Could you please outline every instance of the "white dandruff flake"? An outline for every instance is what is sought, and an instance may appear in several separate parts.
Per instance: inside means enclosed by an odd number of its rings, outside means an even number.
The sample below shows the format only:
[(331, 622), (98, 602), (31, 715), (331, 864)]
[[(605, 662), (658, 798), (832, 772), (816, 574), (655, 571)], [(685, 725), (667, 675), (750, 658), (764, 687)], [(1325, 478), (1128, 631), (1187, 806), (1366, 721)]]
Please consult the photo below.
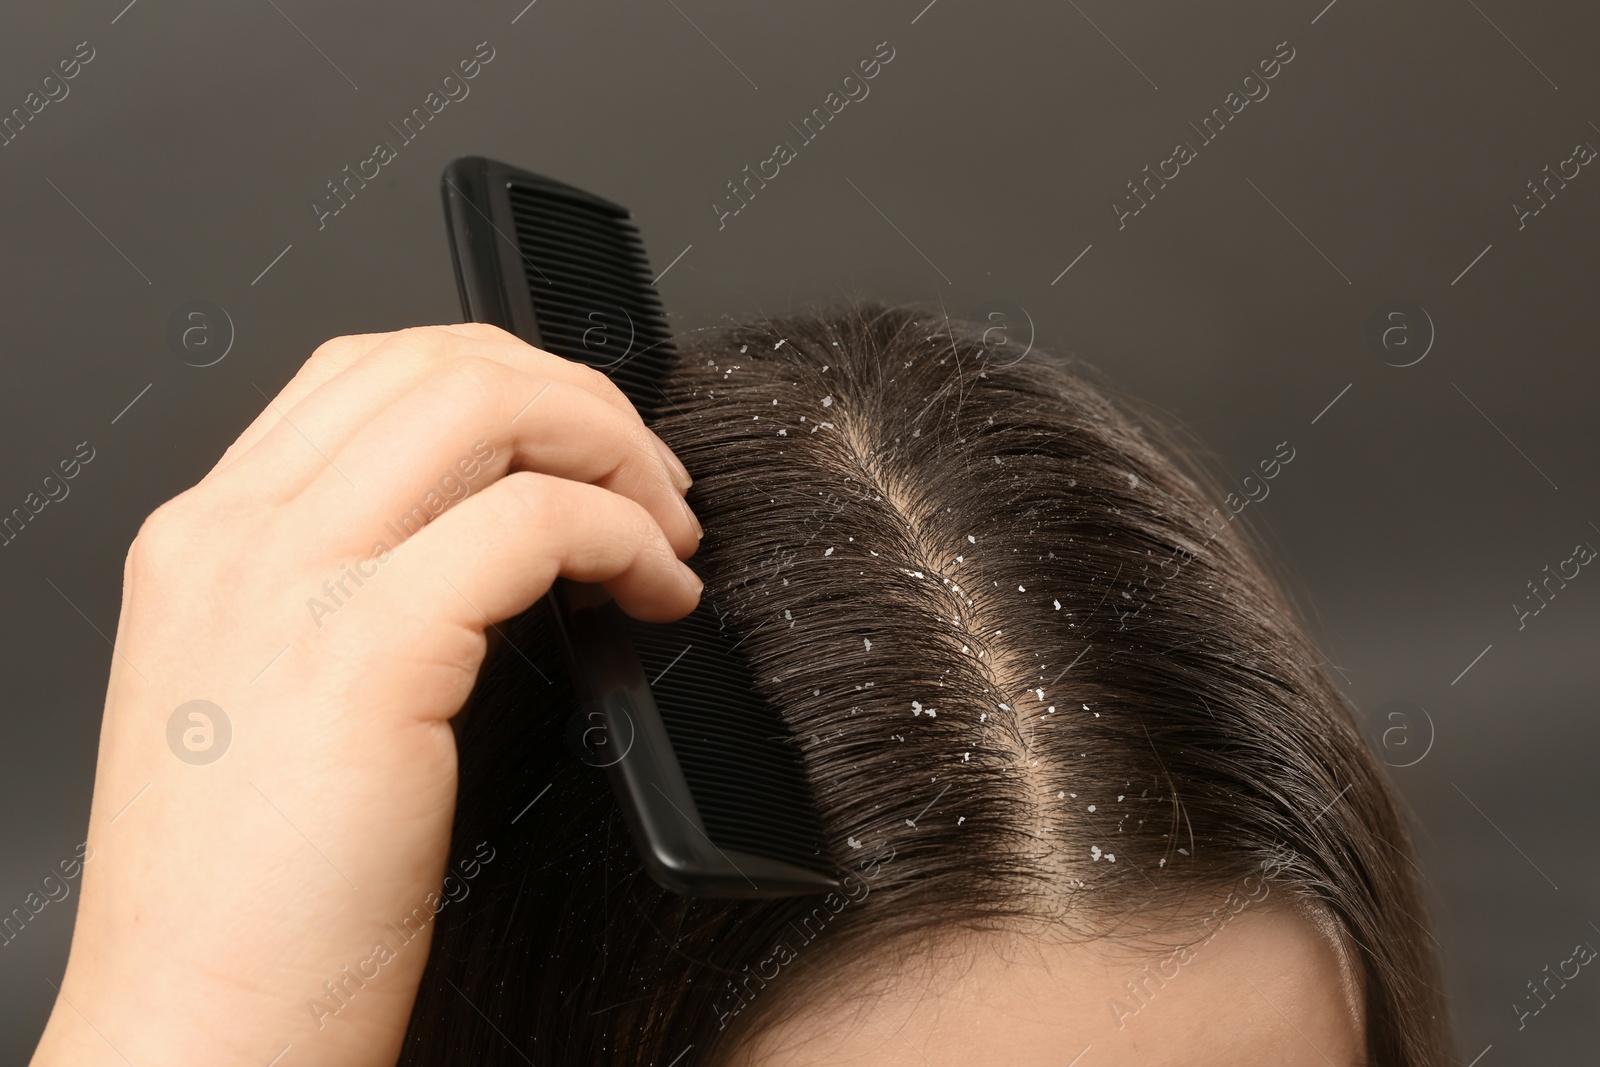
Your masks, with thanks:
[(826, 556), (831, 555), (834, 551), (834, 547), (830, 547), (825, 550), (824, 555)]
[(1064, 791), (1058, 791), (1057, 797), (1060, 799), (1065, 798), (1065, 794)]
[(964, 823), (964, 816), (960, 817), (958, 817), (958, 826)]
[(780, 348), (786, 343), (787, 339), (781, 339), (778, 343), (773, 346), (775, 351)]
[(1092, 812), (1096, 811), (1096, 805), (1090, 804), (1087, 808), (1088, 812)]
[(980, 722), (986, 721), (987, 715), (985, 711), (980, 714)]
[(872, 647), (872, 643), (870, 638), (864, 638), (864, 645), (866, 650), (870, 650)]
[(1116, 862), (1116, 858), (1114, 853), (1109, 853), (1109, 852), (1105, 854), (1108, 862), (1114, 863)]
[(1166, 861), (1166, 857), (1160, 857), (1158, 861), (1158, 868), (1165, 866)]
[(1024, 586), (1020, 585), (1018, 587), (1018, 591), (1021, 592), (1025, 592), (1026, 590)]
[(823, 407), (830, 407), (833, 402), (833, 397), (831, 395), (823, 397), (821, 401)]
[(1090, 848), (1091, 856), (1093, 861), (1099, 861), (1102, 856), (1102, 851), (1098, 845), (1092, 845)]
[(847, 844), (853, 849), (858, 849), (862, 847), (862, 843), (852, 836), (848, 836), (847, 839)]
[(1190, 854), (1187, 849), (1183, 848), (1179, 848), (1177, 851), (1181, 854), (1186, 856)]
[(787, 436), (787, 429), (780, 429), (776, 432), (778, 436)]
[(958, 555), (955, 560), (959, 563), (964, 562), (964, 555)]
[(1044, 698), (1044, 690), (1041, 688), (1036, 688), (1035, 691), (1038, 700), (1042, 701)]
[(1054, 609), (1058, 611), (1061, 609), (1061, 604), (1059, 600), (1054, 600)]
[(1135, 488), (1139, 485), (1139, 480), (1137, 476), (1128, 472), (1126, 476), (1128, 479), (1130, 487)]
[(741, 354), (746, 352), (748, 348), (748, 345), (740, 345), (740, 352)]
[(974, 535), (969, 534), (967, 537), (969, 543), (975, 543), (976, 539)]

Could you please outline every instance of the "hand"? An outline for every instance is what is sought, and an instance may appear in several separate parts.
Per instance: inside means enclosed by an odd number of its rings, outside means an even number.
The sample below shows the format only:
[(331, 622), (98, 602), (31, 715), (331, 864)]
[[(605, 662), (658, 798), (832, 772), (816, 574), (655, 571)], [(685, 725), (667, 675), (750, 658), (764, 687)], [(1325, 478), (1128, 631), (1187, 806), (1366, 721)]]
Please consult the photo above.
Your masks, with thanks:
[[(487, 628), (528, 608), (560, 576), (603, 584), (625, 610), (644, 621), (672, 621), (695, 608), (702, 584), (682, 561), (696, 550), (700, 527), (682, 498), (690, 476), (603, 374), (536, 349), (495, 327), (461, 324), (337, 338), (324, 344), (199, 484), (154, 511), (131, 545), (104, 715), (79, 909), (66, 975), (33, 1064), (267, 1064), (289, 1047), (281, 1066), (394, 1064), (428, 950), (425, 936), (405, 945), (330, 1018), (309, 1006), (371, 954), (383, 931), (437, 895), (444, 873), (456, 792), (456, 751), (450, 721), (468, 696), (485, 653)], [(215, 704), (198, 718), (174, 712), (195, 699)]]

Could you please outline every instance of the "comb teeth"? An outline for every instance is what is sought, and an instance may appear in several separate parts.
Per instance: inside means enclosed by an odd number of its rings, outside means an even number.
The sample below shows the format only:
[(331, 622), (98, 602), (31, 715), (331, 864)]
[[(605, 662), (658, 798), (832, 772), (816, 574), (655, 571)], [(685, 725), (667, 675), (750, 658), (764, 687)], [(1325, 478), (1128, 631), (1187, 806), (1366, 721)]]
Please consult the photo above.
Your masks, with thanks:
[(808, 783), (801, 768), (798, 743), (777, 710), (755, 692), (747, 663), (724, 635), (712, 610), (704, 601), (689, 617), (670, 624), (630, 623), (631, 634), (659, 710), (709, 838), (721, 848), (768, 856), (814, 870), (825, 866), (815, 832), (818, 823)]
[(603, 370), (647, 419), (660, 401), (659, 385), (675, 354), (658, 293), (648, 281), (649, 265), (640, 236), (623, 209), (588, 197), (562, 195), (561, 190), (511, 181), (508, 190), (516, 238), (525, 264), (529, 293), (543, 349)]
[[(761, 696), (745, 657), (728, 641), (708, 602), (676, 624), (645, 624), (626, 616), (601, 587), (557, 579), (549, 595), (553, 628), (584, 710), (604, 726), (607, 736), (633, 738), (623, 755), (604, 765), (645, 867), (660, 885), (688, 896), (733, 898), (816, 894), (839, 887), (835, 871), (820, 847), (820, 821), (797, 743), (778, 711)], [(458, 285), (466, 318), (503, 327), (533, 345), (604, 372), (649, 422), (663, 396), (660, 387), (677, 357), (642, 242), (625, 209), (571, 186), (482, 157), (462, 157), (446, 167), (442, 189)]]

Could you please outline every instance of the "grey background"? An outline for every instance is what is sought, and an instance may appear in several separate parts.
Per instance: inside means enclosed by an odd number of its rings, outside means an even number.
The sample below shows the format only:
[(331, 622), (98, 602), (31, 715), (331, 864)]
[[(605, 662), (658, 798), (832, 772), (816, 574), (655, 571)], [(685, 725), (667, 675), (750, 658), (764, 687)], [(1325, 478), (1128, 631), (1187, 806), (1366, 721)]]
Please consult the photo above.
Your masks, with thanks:
[[(195, 482), (324, 338), (459, 318), (437, 189), (442, 164), (460, 154), (486, 154), (592, 189), (633, 209), (659, 270), (664, 300), (682, 331), (851, 295), (936, 302), (963, 316), (998, 298), (1024, 308), (1042, 345), (1072, 352), (1186, 425), (1232, 484), (1287, 438), (1298, 454), (1247, 516), (1274, 549), (1309, 628), (1391, 763), (1419, 762), (1392, 772), (1414, 812), (1466, 1063), (1593, 1063), (1600, 979), (1585, 972), (1519, 1032), (1513, 1005), (1539, 973), (1600, 936), (1594, 669), (1600, 578), (1586, 570), (1520, 632), (1512, 603), (1582, 540), (1598, 546), (1593, 320), (1600, 173), (1588, 166), (1520, 231), (1512, 202), (1582, 139), (1599, 147), (1594, 8), (1487, 0), (983, 5), (961, 0), (745, 5), (719, 0), (420, 4), (99, 0), (8, 9), (0, 18), (0, 111), (10, 111), (82, 39), (97, 55), (0, 155), (7, 357), (0, 371), (0, 512), (10, 512), (82, 440), (96, 457), (0, 554), (3, 593), (0, 912), (10, 912), (83, 840), (125, 548), (149, 510)], [(23, 1063), (46, 1019), (69, 943), (76, 886), (0, 951), (0, 1053)], [(319, 232), (310, 203), (483, 40), (497, 51), (472, 86)], [(883, 40), (896, 57), (799, 157), (720, 231), (710, 202), (779, 140)], [(1108, 205), (1177, 141), (1285, 39), (1296, 58), (1122, 230)], [(224, 306), (238, 334), (225, 360), (195, 369), (167, 348), (167, 316), (192, 297)], [(1396, 299), (1425, 307), (1437, 337), (1421, 363), (1393, 368), (1366, 339), (1375, 310)], [(1402, 698), (1427, 711), (1394, 721), (1377, 709)]]

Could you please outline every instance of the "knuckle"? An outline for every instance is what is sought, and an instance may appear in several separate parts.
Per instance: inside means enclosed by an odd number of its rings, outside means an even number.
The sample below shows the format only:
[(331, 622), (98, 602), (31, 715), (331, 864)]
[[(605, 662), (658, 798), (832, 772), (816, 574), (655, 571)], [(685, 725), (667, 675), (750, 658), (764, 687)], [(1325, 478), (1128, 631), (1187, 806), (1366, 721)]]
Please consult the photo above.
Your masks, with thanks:
[(604, 391), (615, 388), (609, 377), (602, 372), (590, 365), (581, 361), (569, 360), (577, 369), (579, 377), (591, 387), (600, 389)]
[(501, 366), (493, 361), (477, 357), (468, 356), (450, 361), (442, 371), (451, 388), (459, 390), (474, 401), (497, 400), (504, 395), (504, 379)]
[(611, 378), (603, 372), (587, 364), (574, 361), (574, 365), (579, 368), (579, 375), (589, 388), (614, 403), (619, 402), (633, 411), (631, 402)]
[(644, 506), (633, 499), (612, 494), (620, 503), (619, 527), (625, 535), (625, 541), (636, 553), (643, 549), (647, 549), (665, 540), (664, 535), (654, 517)]
[(329, 339), (316, 346), (307, 363), (314, 365), (331, 364), (337, 366), (343, 366), (354, 360), (365, 347), (365, 341), (361, 335), (341, 335)]
[(530, 471), (518, 471), (504, 476), (501, 502), (508, 527), (526, 531), (541, 542), (562, 541), (574, 562), (604, 569), (629, 569), (646, 560), (676, 558), (663, 532), (650, 511), (634, 500), (589, 484), (576, 483)]
[(467, 322), (444, 327), (447, 331), (462, 335), (493, 341), (518, 340), (515, 335), (500, 327), (492, 324), (472, 322)]
[(404, 327), (394, 332), (398, 336), (432, 345), (448, 343), (448, 331), (436, 325), (419, 325), (417, 326)]
[[(549, 523), (552, 518), (551, 512), (560, 508), (552, 481), (546, 476), (530, 471), (514, 471), (500, 480), (509, 496), (506, 506), (515, 509), (516, 514), (511, 516), (518, 526), (535, 526)], [(562, 521), (556, 516), (556, 522)]]
[(145, 518), (129, 547), (125, 562), (129, 576), (165, 572), (187, 556), (194, 537), (195, 524), (192, 507), (181, 495), (159, 506)]
[(446, 355), (440, 350), (426, 344), (419, 344), (409, 340), (397, 338), (386, 344), (381, 352), (375, 352), (375, 356), (381, 360), (388, 373), (397, 377), (413, 376), (420, 378), (439, 370), (447, 365)]
[(386, 335), (381, 346), (385, 351), (386, 359), (390, 354), (387, 350), (394, 349), (410, 358), (419, 360), (427, 364), (436, 365), (445, 363), (451, 353), (452, 333), (438, 326), (413, 326), (399, 329)]

